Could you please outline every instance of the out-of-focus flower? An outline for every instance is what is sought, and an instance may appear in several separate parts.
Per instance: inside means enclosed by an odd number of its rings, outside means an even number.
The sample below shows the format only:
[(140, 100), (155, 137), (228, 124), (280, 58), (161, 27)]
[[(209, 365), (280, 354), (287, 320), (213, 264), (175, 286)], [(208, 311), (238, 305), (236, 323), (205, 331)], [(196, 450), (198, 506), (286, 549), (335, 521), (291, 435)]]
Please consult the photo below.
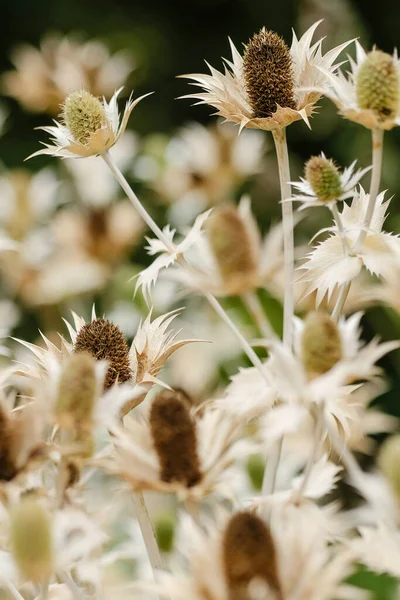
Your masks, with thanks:
[(299, 41), (294, 33), (290, 51), (281, 37), (273, 32), (263, 29), (247, 43), (243, 57), (239, 53), (231, 41), (232, 61), (225, 60), (225, 70), (223, 74), (210, 66), (211, 75), (193, 74), (183, 76), (194, 81), (204, 92), (184, 96), (199, 100), (201, 104), (208, 104), (217, 109), (217, 114), (243, 127), (257, 128), (268, 130), (284, 127), (297, 120), (302, 119), (308, 124), (308, 117), (314, 112), (316, 103), (322, 94), (318, 91), (305, 91), (305, 88), (319, 88), (330, 85), (328, 75), (334, 72), (339, 65), (333, 63), (341, 52), (350, 42), (346, 42), (322, 55), (322, 39), (312, 45), (311, 41), (319, 21), (309, 28)]
[(0, 104), (0, 137), (4, 134), (6, 122), (9, 114), (8, 111), (3, 104)]
[(11, 56), (16, 69), (6, 73), (2, 76), (3, 89), (9, 95), (14, 97), (28, 110), (38, 112), (48, 112), (54, 115), (58, 114), (60, 106), (68, 94), (77, 89), (86, 89), (96, 96), (104, 96), (109, 99), (116, 89), (123, 85), (133, 66), (133, 61), (126, 52), (121, 52), (111, 55), (105, 45), (97, 41), (81, 42), (71, 37), (49, 36), (43, 40), (39, 49), (27, 44), (18, 46)]
[[(223, 126), (219, 123), (207, 128), (197, 123), (191, 123), (178, 132), (169, 142), (165, 152), (165, 162), (154, 184), (161, 198), (170, 203), (178, 203), (185, 207), (189, 203), (199, 212), (211, 205), (229, 200), (237, 189), (251, 176), (260, 172), (262, 168), (263, 140), (261, 135), (252, 135), (247, 132), (238, 137), (233, 127)], [(179, 213), (178, 208), (173, 208), (173, 214)]]
[(311, 157), (305, 165), (305, 178), (300, 178), (300, 182), (292, 182), (292, 186), (298, 191), (292, 196), (291, 200), (302, 202), (300, 210), (313, 206), (321, 206), (328, 205), (333, 202), (344, 200), (351, 197), (356, 194), (355, 187), (359, 182), (363, 175), (369, 171), (371, 167), (356, 171), (354, 171), (356, 160), (341, 173), (333, 161), (326, 158), (323, 152), (320, 156)]
[(46, 148), (33, 153), (29, 158), (44, 154), (65, 158), (81, 158), (103, 154), (118, 142), (125, 130), (131, 112), (140, 101), (149, 94), (144, 95), (134, 100), (130, 98), (127, 103), (121, 121), (118, 110), (117, 99), (122, 87), (113, 96), (109, 103), (105, 100), (101, 101), (85, 90), (73, 92), (66, 98), (61, 116), (65, 124), (56, 121), (56, 126), (48, 126), (39, 128), (51, 135), (53, 144), (44, 144)]
[[(350, 206), (344, 203), (340, 216), (344, 229), (344, 237), (336, 225), (323, 231), (331, 232), (330, 236), (314, 248), (300, 268), (305, 272), (301, 279), (307, 283), (307, 294), (317, 290), (316, 301), (318, 306), (327, 294), (330, 299), (336, 287), (351, 281), (359, 274), (363, 266), (372, 274), (385, 279), (390, 277), (398, 268), (400, 252), (400, 241), (398, 236), (382, 231), (383, 225), (390, 200), (384, 201), (384, 192), (378, 194), (371, 223), (366, 236), (360, 248), (353, 252), (353, 248), (363, 227), (362, 223), (369, 199), (369, 195), (360, 186), (360, 191), (354, 198)], [(344, 250), (343, 241), (347, 242), (349, 250)]]
[(400, 124), (400, 65), (396, 50), (392, 56), (379, 50), (374, 49), (367, 54), (357, 40), (356, 42), (356, 60), (350, 59), (351, 70), (347, 78), (342, 72), (332, 73), (322, 67), (328, 83), (326, 90), (320, 89), (323, 93), (335, 103), (344, 117), (363, 125), (368, 128), (389, 130)]

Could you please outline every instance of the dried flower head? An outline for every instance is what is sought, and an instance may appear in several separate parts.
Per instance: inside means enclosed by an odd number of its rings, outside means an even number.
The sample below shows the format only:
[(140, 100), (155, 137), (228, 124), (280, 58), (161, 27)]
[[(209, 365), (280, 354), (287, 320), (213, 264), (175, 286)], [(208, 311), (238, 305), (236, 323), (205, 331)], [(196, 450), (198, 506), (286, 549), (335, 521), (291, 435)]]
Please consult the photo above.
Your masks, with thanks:
[(304, 91), (311, 88), (327, 88), (330, 75), (338, 68), (334, 63), (340, 53), (350, 42), (345, 43), (333, 49), (323, 56), (321, 49), (322, 39), (312, 45), (311, 41), (319, 21), (309, 28), (299, 41), (294, 33), (290, 50), (277, 34), (263, 29), (250, 40), (242, 57), (231, 41), (232, 61), (225, 60), (226, 66), (224, 74), (210, 67), (211, 75), (193, 74), (183, 76), (194, 81), (204, 92), (184, 96), (197, 99), (202, 103), (211, 105), (217, 109), (217, 114), (243, 127), (257, 128), (268, 130), (284, 127), (301, 118), (308, 124), (308, 117), (313, 113), (316, 103), (321, 95), (320, 91)]
[(93, 356), (96, 360), (108, 360), (109, 364), (104, 385), (106, 390), (110, 388), (115, 382), (122, 383), (130, 380), (132, 375), (129, 356), (129, 347), (124, 337), (122, 332), (118, 326), (103, 318), (97, 318), (89, 323), (87, 323), (80, 328), (75, 339), (74, 348), (74, 352), (86, 352)]
[(34, 499), (27, 498), (13, 509), (11, 519), (11, 545), (14, 559), (23, 577), (36, 583), (41, 583), (50, 576), (53, 568), (53, 544), (51, 526), (50, 514), (44, 506)]
[(225, 575), (229, 592), (229, 597), (233, 600), (250, 600), (249, 587), (252, 582), (256, 583), (261, 582), (267, 584), (268, 588), (277, 594), (277, 598), (282, 598), (278, 573), (277, 557), (274, 542), (268, 527), (259, 517), (248, 512), (240, 512), (233, 516), (228, 523), (223, 536), (223, 560)]
[(179, 482), (190, 488), (201, 480), (199, 459), (197, 451), (197, 443), (195, 425), (190, 414), (187, 404), (179, 395), (168, 391), (164, 391), (157, 395), (151, 406), (149, 420), (152, 438), (160, 463), (160, 479), (168, 483)]
[(97, 387), (96, 374), (94, 360), (91, 354), (87, 352), (81, 351), (67, 357), (64, 361), (59, 383), (58, 396), (56, 400), (55, 411), (57, 420), (61, 426), (70, 428), (79, 427), (85, 428), (90, 427), (97, 391)]
[(65, 124), (57, 122), (55, 126), (48, 126), (39, 128), (53, 136), (51, 140), (55, 145), (45, 144), (45, 148), (33, 153), (29, 158), (43, 154), (65, 158), (79, 158), (104, 154), (108, 150), (117, 143), (126, 128), (129, 117), (133, 109), (145, 96), (140, 97), (133, 101), (129, 99), (125, 107), (121, 122), (118, 111), (117, 98), (122, 88), (114, 94), (109, 103), (103, 98), (102, 102), (85, 90), (72, 92), (65, 100), (61, 117)]
[(277, 110), (277, 106), (297, 109), (294, 97), (294, 79), (292, 61), (290, 51), (284, 40), (276, 33), (262, 29), (259, 33), (254, 35), (245, 48), (243, 59), (243, 72), (247, 93), (254, 117), (270, 117)]
[(306, 318), (301, 340), (302, 346), (302, 356), (304, 368), (310, 376), (317, 376), (327, 372), (337, 363), (341, 360), (343, 353), (341, 336), (337, 325), (328, 314), (320, 312), (315, 312), (309, 314)]

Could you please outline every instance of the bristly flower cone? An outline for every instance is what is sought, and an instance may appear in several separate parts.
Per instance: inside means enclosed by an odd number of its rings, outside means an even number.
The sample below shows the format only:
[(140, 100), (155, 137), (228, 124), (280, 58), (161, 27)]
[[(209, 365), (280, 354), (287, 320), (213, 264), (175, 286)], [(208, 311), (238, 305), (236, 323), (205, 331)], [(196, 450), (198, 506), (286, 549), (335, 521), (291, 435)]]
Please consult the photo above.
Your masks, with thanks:
[(103, 105), (97, 98), (85, 90), (72, 92), (67, 98), (63, 107), (62, 117), (64, 118), (66, 125), (71, 132), (75, 140), (83, 144), (87, 142), (91, 135), (104, 126), (106, 122), (106, 117)]
[(79, 330), (74, 347), (74, 352), (87, 352), (93, 356), (96, 360), (109, 360), (109, 367), (107, 371), (104, 386), (105, 390), (109, 389), (115, 382), (122, 383), (130, 380), (132, 376), (129, 357), (129, 347), (119, 327), (107, 320), (102, 318), (98, 318), (86, 324)]
[(340, 361), (343, 355), (342, 343), (338, 327), (331, 317), (327, 314), (320, 312), (314, 312), (307, 316), (301, 342), (302, 348), (303, 366), (311, 377), (317, 376), (326, 373)]
[(152, 438), (160, 463), (160, 476), (161, 480), (169, 483), (174, 482), (179, 482), (189, 487), (196, 485), (201, 478), (200, 465), (197, 450), (197, 441), (195, 427), (186, 402), (181, 399), (183, 395), (168, 391), (164, 391), (157, 395), (151, 406), (149, 419)]
[(388, 54), (378, 50), (372, 50), (367, 56), (360, 68), (357, 77), (356, 89), (358, 104), (361, 109), (367, 109), (372, 111), (383, 121), (395, 118), (398, 110), (400, 98), (399, 93), (400, 86), (398, 68), (393, 57)]
[(289, 49), (283, 39), (274, 32), (263, 29), (258, 33), (254, 35), (245, 48), (243, 59), (243, 71), (248, 98), (255, 118), (268, 118), (276, 111), (277, 107), (296, 109), (294, 94), (295, 84), (293, 74), (292, 60)]
[(343, 192), (339, 170), (332, 160), (329, 160), (322, 156), (312, 156), (305, 165), (305, 177), (311, 186), (312, 189), (319, 201), (324, 202), (328, 202), (339, 199)]
[(276, 596), (280, 600), (282, 596), (278, 573), (277, 559), (274, 543), (268, 527), (259, 517), (248, 512), (239, 512), (231, 518), (224, 532), (222, 549), (224, 570), (229, 593), (229, 600), (249, 600), (250, 596), (248, 589), (249, 584), (256, 578), (266, 583)]

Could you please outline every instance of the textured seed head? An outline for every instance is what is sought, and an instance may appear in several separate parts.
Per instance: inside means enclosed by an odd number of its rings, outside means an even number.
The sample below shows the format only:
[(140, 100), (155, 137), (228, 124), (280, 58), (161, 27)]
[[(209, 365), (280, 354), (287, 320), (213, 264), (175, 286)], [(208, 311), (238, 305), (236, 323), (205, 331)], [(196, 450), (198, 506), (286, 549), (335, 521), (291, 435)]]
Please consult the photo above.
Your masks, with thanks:
[(64, 362), (59, 384), (58, 395), (55, 408), (57, 420), (61, 426), (70, 428), (81, 427), (85, 427), (90, 425), (96, 396), (96, 382), (95, 363), (93, 357), (87, 352), (79, 352), (68, 356)]
[(339, 170), (338, 169), (332, 160), (329, 160), (322, 156), (312, 156), (305, 165), (305, 177), (311, 186), (314, 193), (320, 202), (329, 202), (338, 199), (343, 193)]
[(164, 391), (157, 395), (152, 404), (150, 411), (150, 426), (153, 443), (159, 459), (161, 480), (168, 482), (180, 482), (189, 488), (199, 482), (201, 478), (200, 465), (197, 450), (197, 443), (195, 425), (190, 415), (187, 403), (173, 392)]
[(173, 548), (174, 544), (175, 532), (175, 525), (176, 527), (175, 519), (171, 513), (165, 512), (157, 516), (154, 523), (154, 527), (155, 533), (159, 548), (163, 552), (170, 552)]
[(374, 112), (379, 119), (383, 121), (395, 118), (399, 108), (399, 89), (400, 85), (398, 68), (394, 59), (391, 55), (378, 50), (374, 50), (367, 55), (358, 72), (356, 83), (356, 91), (358, 106), (362, 109), (368, 109)]
[(225, 576), (229, 592), (229, 600), (249, 600), (250, 596), (248, 589), (249, 584), (256, 579), (267, 584), (271, 590), (281, 599), (280, 585), (278, 575), (277, 558), (274, 543), (268, 527), (259, 517), (247, 512), (239, 512), (230, 519), (223, 536), (223, 561)]
[(12, 423), (1, 406), (0, 407), (0, 481), (9, 481), (14, 478), (18, 471), (15, 460), (13, 456), (13, 430)]
[(301, 348), (304, 368), (311, 376), (320, 375), (330, 370), (342, 357), (342, 343), (339, 330), (336, 324), (328, 315), (321, 312), (309, 313), (305, 322), (305, 326), (301, 341)]
[(85, 145), (92, 134), (106, 125), (107, 121), (103, 106), (99, 100), (87, 91), (83, 90), (73, 92), (68, 95), (63, 106), (62, 116), (67, 126), (75, 140)]
[(381, 446), (378, 458), (378, 463), (382, 472), (390, 483), (398, 499), (400, 500), (400, 434), (396, 434), (386, 439), (382, 446)]
[(283, 39), (274, 32), (263, 29), (259, 33), (254, 35), (246, 46), (243, 58), (243, 71), (247, 93), (254, 117), (264, 118), (269, 117), (276, 111), (278, 105), (283, 108), (287, 107), (293, 109), (297, 109), (294, 97), (294, 82), (292, 60), (289, 49)]
[(36, 583), (40, 583), (47, 579), (51, 574), (53, 565), (53, 548), (50, 516), (47, 510), (39, 503), (33, 499), (28, 497), (21, 502), (12, 512), (11, 521), (11, 545), (14, 559), (23, 577)]
[(248, 232), (237, 208), (233, 206), (225, 206), (214, 209), (206, 223), (206, 234), (212, 251), (217, 263), (221, 275), (225, 283), (230, 284), (237, 280), (238, 286), (241, 279), (246, 280), (257, 268), (256, 261)]
[(84, 325), (79, 331), (75, 343), (74, 352), (87, 352), (93, 356), (96, 360), (109, 360), (109, 365), (104, 386), (107, 391), (115, 382), (122, 383), (130, 380), (132, 374), (131, 372), (129, 356), (129, 348), (120, 328), (109, 321), (102, 318), (98, 318), (91, 322)]

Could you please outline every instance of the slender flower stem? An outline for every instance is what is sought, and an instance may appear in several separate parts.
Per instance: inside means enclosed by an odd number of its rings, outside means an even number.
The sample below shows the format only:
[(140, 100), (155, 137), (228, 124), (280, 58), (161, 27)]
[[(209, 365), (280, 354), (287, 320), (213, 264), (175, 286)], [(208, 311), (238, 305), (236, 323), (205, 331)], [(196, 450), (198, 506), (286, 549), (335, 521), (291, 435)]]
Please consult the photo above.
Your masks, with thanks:
[(323, 409), (321, 406), (314, 422), (314, 440), (311, 452), (308, 459), (304, 472), (302, 481), (300, 486), (295, 495), (295, 502), (298, 502), (303, 496), (306, 490), (312, 471), (315, 462), (323, 440), (324, 428), (324, 422)]
[(58, 571), (57, 574), (58, 578), (67, 586), (73, 596), (77, 600), (85, 600), (85, 596), (79, 587), (68, 573), (64, 571)]
[(340, 238), (341, 238), (343, 247), (344, 254), (349, 254), (350, 248), (346, 235), (341, 217), (337, 207), (337, 203), (336, 202), (332, 205), (331, 210), (332, 214), (336, 222)]
[(142, 492), (137, 492), (133, 494), (133, 501), (137, 518), (147, 550), (153, 573), (154, 578), (157, 582), (157, 572), (163, 569), (163, 564), (157, 541), (154, 532), (148, 513)]
[(10, 597), (14, 600), (25, 600), (24, 598), (17, 589), (10, 581), (4, 580), (1, 583), (1, 587), (2, 587), (9, 593)]
[[(175, 252), (175, 247), (147, 212), (123, 175), (114, 162), (110, 154), (107, 151), (102, 157), (131, 202), (145, 222), (159, 240), (162, 241), (169, 252)], [(204, 296), (235, 335), (240, 342), (244, 351), (254, 366), (260, 373), (263, 378), (269, 381), (262, 367), (262, 363), (254, 351), (220, 304), (214, 296), (210, 292), (205, 292)], [(178, 260), (179, 264), (184, 268), (187, 268), (183, 260)]]
[(265, 338), (270, 339), (276, 338), (276, 335), (268, 319), (265, 314), (264, 310), (258, 297), (255, 292), (248, 292), (242, 295), (242, 299), (246, 307), (253, 319), (258, 328), (261, 333)]
[[(384, 131), (381, 129), (374, 129), (372, 132), (372, 173), (371, 178), (368, 204), (361, 227), (361, 230), (353, 248), (351, 248), (351, 252), (355, 254), (359, 252), (364, 242), (371, 224), (372, 219), (376, 203), (381, 177), (383, 149), (383, 137)], [(339, 293), (336, 304), (332, 313), (332, 318), (337, 322), (343, 310), (349, 292), (351, 287), (351, 281), (343, 285)]]
[[(282, 203), (282, 218), (284, 249), (284, 277), (285, 281), (284, 290), (284, 310), (283, 333), (283, 341), (291, 350), (292, 344), (292, 333), (294, 310), (294, 237), (293, 233), (294, 227), (292, 202), (288, 201), (291, 197), (290, 173), (289, 160), (286, 138), (286, 128), (279, 128), (272, 131), (276, 151), (278, 164)], [(277, 473), (281, 455), (283, 443), (283, 436), (276, 444), (269, 457), (265, 470), (262, 488), (263, 495), (269, 495), (274, 491)]]

